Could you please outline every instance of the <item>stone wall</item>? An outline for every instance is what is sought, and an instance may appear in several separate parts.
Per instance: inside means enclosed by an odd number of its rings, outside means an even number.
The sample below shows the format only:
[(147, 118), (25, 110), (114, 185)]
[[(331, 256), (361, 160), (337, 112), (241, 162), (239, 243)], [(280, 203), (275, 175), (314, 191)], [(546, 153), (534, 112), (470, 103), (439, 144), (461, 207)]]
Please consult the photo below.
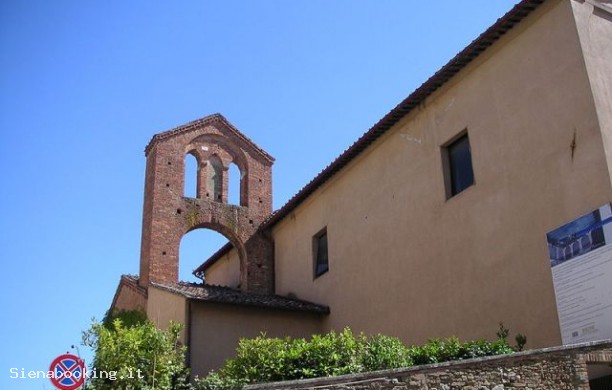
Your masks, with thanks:
[(457, 389), (470, 390), (546, 389), (555, 390), (572, 389), (589, 390), (589, 378), (586, 365), (598, 365), (602, 367), (612, 367), (612, 341), (608, 341), (589, 343), (572, 346), (548, 348), (518, 353), (510, 355), (489, 357), (368, 373), (325, 378), (273, 383), (248, 386), (247, 390), (324, 389), (363, 390), (367, 389), (394, 390), (453, 390)]

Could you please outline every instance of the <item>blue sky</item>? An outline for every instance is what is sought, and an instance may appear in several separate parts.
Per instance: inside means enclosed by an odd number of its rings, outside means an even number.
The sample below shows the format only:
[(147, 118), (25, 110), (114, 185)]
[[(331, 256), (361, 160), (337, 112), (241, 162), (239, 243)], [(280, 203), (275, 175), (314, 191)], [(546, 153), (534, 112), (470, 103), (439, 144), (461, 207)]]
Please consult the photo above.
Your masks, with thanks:
[[(274, 208), (278, 208), (378, 120), (514, 5), (514, 0), (487, 0), (418, 2), (394, 0), (370, 1), (349, 0), (243, 1), (53, 1), (17, 0), (0, 2), (0, 259), (2, 267), (0, 389), (53, 389), (47, 379), (11, 379), (10, 369), (46, 370), (53, 358), (80, 343), (80, 332), (88, 328), (92, 316), (101, 319), (110, 304), (121, 274), (138, 272), (145, 159), (143, 149), (154, 134), (218, 111), (250, 138), (276, 158), (273, 173)], [(192, 269), (226, 241), (218, 234), (203, 230), (190, 233), (181, 243), (181, 275), (187, 279)], [(92, 354), (81, 345), (80, 352), (88, 360)]]

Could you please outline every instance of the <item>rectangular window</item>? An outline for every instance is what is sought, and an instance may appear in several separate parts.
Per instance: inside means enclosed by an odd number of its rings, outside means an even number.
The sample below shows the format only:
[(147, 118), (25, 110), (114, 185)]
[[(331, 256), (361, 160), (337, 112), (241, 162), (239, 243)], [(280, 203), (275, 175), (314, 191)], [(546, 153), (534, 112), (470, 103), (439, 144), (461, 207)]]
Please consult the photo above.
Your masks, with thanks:
[(454, 196), (474, 184), (474, 178), (470, 145), (467, 131), (442, 148), (444, 163), (444, 168), (447, 198)]
[(314, 268), (314, 276), (315, 278), (325, 273), (329, 270), (328, 251), (328, 246), (327, 233), (326, 228), (313, 237), (313, 246)]

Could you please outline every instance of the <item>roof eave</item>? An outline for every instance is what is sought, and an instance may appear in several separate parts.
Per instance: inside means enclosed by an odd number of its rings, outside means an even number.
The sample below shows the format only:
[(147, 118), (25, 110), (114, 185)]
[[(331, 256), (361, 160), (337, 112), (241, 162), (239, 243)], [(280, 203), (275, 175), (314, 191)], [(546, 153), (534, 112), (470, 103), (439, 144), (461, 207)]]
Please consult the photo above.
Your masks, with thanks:
[(233, 246), (229, 241), (213, 254), (192, 272), (193, 275), (197, 277), (202, 278), (204, 272), (205, 272), (211, 267), (219, 260), (225, 255), (230, 252)]
[(283, 219), (314, 192), (387, 131), (418, 106), (428, 97), (452, 78), (507, 32), (547, 0), (523, 0), (515, 6), (472, 42), (405, 99), (401, 102), (372, 127), (278, 210), (262, 223), (261, 229), (270, 228)]
[(198, 119), (172, 129), (154, 135), (145, 148), (145, 156), (148, 156), (150, 152), (155, 146), (160, 141), (188, 131), (194, 130), (203, 126), (216, 122), (221, 122), (225, 125), (240, 139), (271, 164), (276, 160), (273, 157), (261, 148), (239, 130), (220, 113), (216, 113), (211, 115)]

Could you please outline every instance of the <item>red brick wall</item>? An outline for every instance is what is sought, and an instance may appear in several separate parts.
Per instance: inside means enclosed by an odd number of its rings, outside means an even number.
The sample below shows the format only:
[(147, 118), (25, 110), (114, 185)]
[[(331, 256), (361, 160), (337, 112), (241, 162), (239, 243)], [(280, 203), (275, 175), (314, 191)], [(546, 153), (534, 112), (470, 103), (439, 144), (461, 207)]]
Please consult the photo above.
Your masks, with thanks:
[[(273, 248), (270, 240), (257, 233), (257, 227), (272, 212), (271, 183), (271, 167), (274, 159), (251, 142), (220, 115), (213, 115), (155, 136), (146, 149), (147, 163), (146, 168), (140, 270), (140, 285), (146, 287), (152, 281), (160, 283), (174, 283), (178, 281), (179, 252), (180, 240), (185, 233), (197, 228), (208, 228), (225, 235), (238, 250), (241, 257), (241, 288), (246, 291), (260, 293), (272, 293), (274, 288), (273, 277)], [(187, 198), (183, 196), (185, 168), (185, 158), (188, 153), (194, 155), (198, 162), (197, 198)], [(222, 188), (220, 198), (214, 199), (212, 188), (207, 187), (207, 171), (210, 167), (208, 160), (213, 156), (219, 157), (223, 167), (221, 181)], [(240, 205), (228, 205), (228, 170), (230, 163), (236, 164), (241, 172), (241, 188)]]

